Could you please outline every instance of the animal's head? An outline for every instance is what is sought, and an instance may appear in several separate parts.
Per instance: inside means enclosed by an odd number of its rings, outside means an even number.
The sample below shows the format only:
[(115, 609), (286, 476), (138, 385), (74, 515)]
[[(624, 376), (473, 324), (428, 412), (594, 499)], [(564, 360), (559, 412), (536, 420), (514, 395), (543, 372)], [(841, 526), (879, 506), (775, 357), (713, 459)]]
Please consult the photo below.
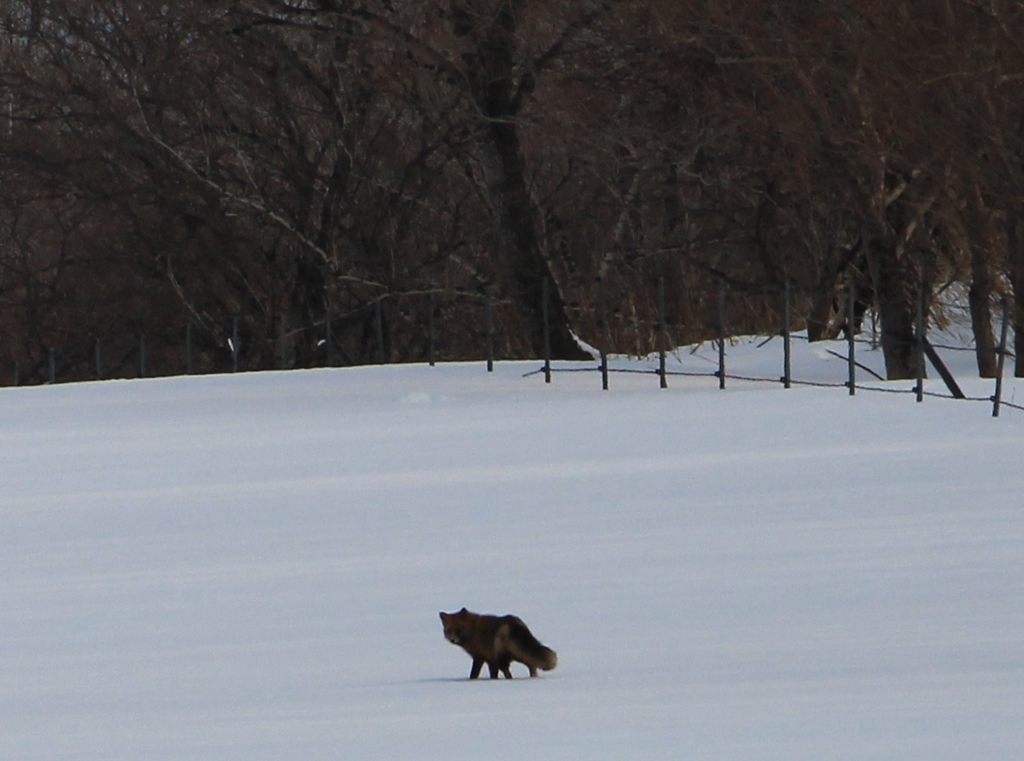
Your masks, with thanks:
[(470, 615), (464, 606), (460, 611), (453, 613), (440, 612), (439, 614), (443, 627), (444, 635), (446, 639), (454, 644), (459, 645), (465, 640), (467, 623)]

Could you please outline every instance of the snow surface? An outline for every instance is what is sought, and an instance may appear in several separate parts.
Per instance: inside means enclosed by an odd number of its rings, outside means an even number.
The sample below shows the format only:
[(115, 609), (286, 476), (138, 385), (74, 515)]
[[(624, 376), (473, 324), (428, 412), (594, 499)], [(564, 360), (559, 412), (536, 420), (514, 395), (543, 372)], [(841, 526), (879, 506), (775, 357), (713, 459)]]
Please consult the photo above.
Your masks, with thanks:
[[(558, 372), (547, 386), (534, 363), (499, 363), (491, 375), (480, 365), (400, 366), (0, 389), (0, 758), (127, 760), (490, 759), (923, 760), (1020, 758), (1024, 740), (1024, 412), (1007, 408), (994, 420), (989, 404), (864, 391), (731, 381), (723, 393), (712, 377), (672, 376), (665, 391), (650, 374), (613, 374), (607, 393), (594, 372)], [(437, 612), (460, 609), (520, 615), (559, 656), (559, 668), (536, 679), (467, 681), (470, 658), (443, 639)], [(798, 379), (842, 383), (844, 345), (797, 343), (794, 367)], [(781, 343), (730, 345), (730, 372), (776, 378), (781, 374)], [(712, 372), (715, 353), (707, 346), (669, 358), (673, 371)], [(987, 398), (993, 383), (973, 379), (969, 354), (949, 356), (969, 396)], [(648, 369), (652, 363), (618, 358), (617, 368)], [(875, 387), (907, 391), (912, 384), (871, 381)], [(877, 368), (881, 358), (864, 348), (860, 360)], [(1021, 386), (1007, 379), (1006, 399)]]

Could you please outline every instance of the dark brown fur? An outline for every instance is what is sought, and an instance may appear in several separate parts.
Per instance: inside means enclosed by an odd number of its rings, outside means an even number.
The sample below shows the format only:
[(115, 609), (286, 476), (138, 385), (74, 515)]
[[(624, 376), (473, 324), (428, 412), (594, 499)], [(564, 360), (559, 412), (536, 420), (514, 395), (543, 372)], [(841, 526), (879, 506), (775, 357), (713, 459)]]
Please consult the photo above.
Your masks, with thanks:
[(473, 658), (469, 679), (476, 679), (479, 675), (483, 665), (487, 664), (492, 679), (496, 679), (501, 672), (506, 678), (511, 679), (510, 665), (514, 660), (528, 666), (531, 678), (537, 676), (537, 670), (552, 670), (557, 664), (557, 653), (543, 645), (535, 638), (522, 620), (512, 615), (498, 616), (477, 614), (463, 609), (455, 613), (440, 613), (446, 639), (462, 648)]

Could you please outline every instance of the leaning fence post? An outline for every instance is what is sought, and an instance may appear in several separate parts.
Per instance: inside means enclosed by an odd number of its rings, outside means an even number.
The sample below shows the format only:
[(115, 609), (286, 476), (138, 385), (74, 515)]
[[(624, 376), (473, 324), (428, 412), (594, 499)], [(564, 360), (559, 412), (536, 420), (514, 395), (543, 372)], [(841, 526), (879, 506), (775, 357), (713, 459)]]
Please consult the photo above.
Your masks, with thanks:
[(665, 389), (669, 386), (667, 384), (666, 367), (666, 351), (665, 347), (666, 339), (665, 296), (665, 290), (664, 277), (660, 276), (658, 280), (658, 291), (657, 295), (658, 307), (658, 340), (660, 388)]
[(544, 277), (542, 284), (542, 306), (543, 328), (544, 373), (546, 383), (551, 384), (551, 353), (550, 336), (549, 291), (550, 286), (548, 278)]
[(782, 380), (785, 388), (790, 390), (791, 386), (791, 336), (790, 332), (791, 312), (791, 282), (787, 280), (784, 287), (783, 327), (782, 332), (784, 348), (784, 372)]
[(998, 417), (1000, 412), (1003, 376), (1007, 345), (1009, 320), (1009, 304), (1008, 299), (1004, 296), (1001, 300), (1003, 311), (1000, 342), (997, 359), (997, 366), (995, 386), (995, 390), (992, 398), (993, 402), (993, 408), (992, 417)]
[(718, 345), (718, 370), (719, 386), (720, 390), (724, 390), (726, 386), (725, 357), (725, 286), (724, 281), (719, 280), (717, 315)]
[(855, 315), (856, 285), (852, 280), (848, 285), (847, 322), (848, 364), (848, 381), (849, 395), (853, 397), (856, 393), (856, 372), (855, 349)]

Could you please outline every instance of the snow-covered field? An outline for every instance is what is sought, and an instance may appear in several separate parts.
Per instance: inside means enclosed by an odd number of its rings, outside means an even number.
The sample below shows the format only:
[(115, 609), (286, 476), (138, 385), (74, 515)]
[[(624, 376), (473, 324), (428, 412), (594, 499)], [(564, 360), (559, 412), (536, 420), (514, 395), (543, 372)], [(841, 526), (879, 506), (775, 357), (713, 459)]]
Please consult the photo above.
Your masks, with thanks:
[[(594, 373), (557, 373), (549, 387), (531, 364), (506, 364), (487, 374), (481, 365), (403, 366), (0, 389), (0, 759), (307, 761), (315, 759), (677, 759), (719, 761), (1019, 759), (1024, 748), (1024, 412), (1007, 409), (995, 420), (988, 404), (845, 390), (732, 381), (723, 393), (711, 377), (672, 377), (667, 391), (650, 375), (614, 374), (607, 393)], [(443, 639), (437, 612), (464, 607), (483, 612), (516, 612), (560, 657), (559, 669), (533, 680), (467, 681), (470, 658)], [(763, 347), (747, 341), (730, 347), (730, 372), (779, 377), (782, 359), (778, 339)], [(796, 378), (843, 382), (847, 368), (821, 345), (796, 344)], [(971, 379), (970, 355), (949, 357), (969, 396), (988, 397), (993, 383)], [(712, 347), (671, 357), (670, 370), (713, 371)], [(878, 368), (881, 357), (862, 350), (860, 360)], [(1007, 379), (1007, 400), (1024, 387)]]

